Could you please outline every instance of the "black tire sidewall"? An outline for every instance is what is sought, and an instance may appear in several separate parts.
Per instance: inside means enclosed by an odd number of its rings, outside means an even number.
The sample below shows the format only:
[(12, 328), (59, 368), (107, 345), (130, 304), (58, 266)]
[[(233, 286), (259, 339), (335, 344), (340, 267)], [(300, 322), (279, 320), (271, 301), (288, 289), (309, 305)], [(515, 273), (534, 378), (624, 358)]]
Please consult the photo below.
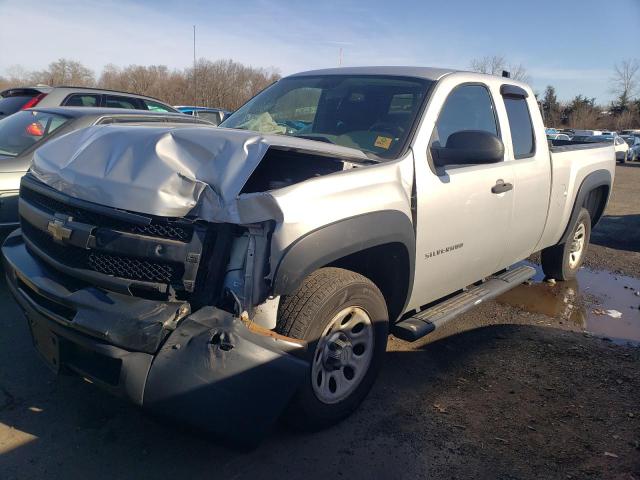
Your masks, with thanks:
[[(376, 287), (372, 284), (361, 282), (354, 282), (336, 290), (315, 312), (315, 320), (310, 325), (304, 336), (311, 343), (307, 356), (310, 364), (302, 384), (290, 405), (286, 417), (289, 424), (295, 428), (304, 425), (304, 429), (320, 429), (337, 422), (351, 413), (360, 404), (371, 388), (383, 361), (388, 337), (388, 315), (384, 298)], [(311, 365), (316, 350), (317, 342), (331, 320), (342, 310), (350, 306), (359, 307), (366, 311), (372, 322), (374, 337), (373, 354), (367, 372), (355, 390), (350, 396), (335, 404), (326, 404), (317, 398), (312, 386)]]

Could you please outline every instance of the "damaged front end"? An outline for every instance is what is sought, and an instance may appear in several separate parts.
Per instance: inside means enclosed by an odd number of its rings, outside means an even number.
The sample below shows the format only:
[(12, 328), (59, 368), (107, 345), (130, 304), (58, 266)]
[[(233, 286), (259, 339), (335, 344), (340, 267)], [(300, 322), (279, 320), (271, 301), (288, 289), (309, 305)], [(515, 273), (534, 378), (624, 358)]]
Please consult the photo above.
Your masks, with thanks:
[(258, 442), (286, 406), (303, 377), (306, 366), (303, 342), (287, 339), (252, 325), (242, 305), (251, 303), (264, 272), (266, 247), (269, 224), (240, 226), (153, 217), (106, 208), (64, 195), (28, 176), (23, 179), (20, 207), (22, 228), (8, 236), (2, 249), (9, 287), (27, 317), (36, 348), (54, 371), (72, 371), (113, 392), (126, 396), (135, 403), (216, 435), (235, 444)]
[[(281, 231), (285, 216), (273, 193), (296, 183), (357, 167), (369, 161), (356, 150), (297, 139), (262, 136), (249, 132), (206, 128), (132, 127), (104, 126), (74, 132), (37, 150), (31, 174), (23, 177), (19, 203), (21, 228), (8, 237), (2, 249), (9, 286), (29, 321), (36, 348), (55, 371), (71, 370), (116, 393), (123, 394), (137, 404), (238, 444), (255, 444), (281, 414), (302, 381), (308, 367), (305, 342), (275, 334), (278, 300), (272, 286), (279, 256), (286, 248), (286, 236)], [(313, 222), (295, 222), (288, 235), (299, 235), (315, 227)], [(346, 191), (352, 187), (344, 180), (335, 184)], [(318, 216), (312, 221), (330, 222)]]
[(102, 289), (67, 276), (47, 265), (29, 250), (19, 230), (8, 236), (3, 247), (4, 266), (10, 289), (27, 318), (36, 348), (53, 371), (72, 371), (108, 390), (125, 396), (137, 404), (190, 426), (212, 433), (227, 442), (238, 445), (253, 445), (264, 436), (286, 406), (303, 377), (308, 364), (302, 359), (306, 346), (303, 342), (265, 333), (243, 318), (215, 307), (204, 307), (191, 314), (189, 302), (151, 300)]

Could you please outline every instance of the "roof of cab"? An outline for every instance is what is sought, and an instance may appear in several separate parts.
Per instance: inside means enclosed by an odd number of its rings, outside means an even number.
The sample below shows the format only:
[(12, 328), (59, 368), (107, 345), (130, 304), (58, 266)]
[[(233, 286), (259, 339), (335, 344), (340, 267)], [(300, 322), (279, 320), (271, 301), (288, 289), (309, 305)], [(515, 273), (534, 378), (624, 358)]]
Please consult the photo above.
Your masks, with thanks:
[(422, 78), (427, 80), (436, 81), (448, 74), (456, 72), (459, 70), (427, 67), (403, 66), (365, 66), (361, 67), (345, 67), (325, 69), (308, 71), (294, 74), (288, 77), (312, 76), (321, 75), (375, 75), (396, 76)]

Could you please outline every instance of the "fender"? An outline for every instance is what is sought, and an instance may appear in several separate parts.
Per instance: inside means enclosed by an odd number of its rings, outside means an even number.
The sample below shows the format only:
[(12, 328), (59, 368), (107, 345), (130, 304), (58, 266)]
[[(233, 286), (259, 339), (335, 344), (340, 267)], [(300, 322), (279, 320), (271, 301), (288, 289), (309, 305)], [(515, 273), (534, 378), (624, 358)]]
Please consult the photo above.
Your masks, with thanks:
[(383, 210), (347, 218), (311, 231), (297, 240), (285, 250), (275, 271), (273, 287), (274, 295), (290, 294), (301, 284), (304, 278), (317, 269), (346, 256), (369, 248), (390, 243), (402, 243), (407, 250), (410, 264), (408, 295), (412, 288), (415, 259), (415, 232), (409, 217), (398, 210)]
[[(580, 210), (584, 204), (589, 193), (596, 188), (601, 186), (605, 186), (609, 187), (609, 194), (610, 196), (612, 180), (610, 172), (606, 170), (602, 169), (588, 174), (582, 182), (577, 193), (570, 218), (564, 233), (558, 243), (559, 244), (566, 243), (572, 227), (575, 223), (578, 217)], [(604, 211), (604, 206), (592, 219), (592, 228), (596, 225)], [(604, 204), (605, 208), (608, 201), (608, 197)]]

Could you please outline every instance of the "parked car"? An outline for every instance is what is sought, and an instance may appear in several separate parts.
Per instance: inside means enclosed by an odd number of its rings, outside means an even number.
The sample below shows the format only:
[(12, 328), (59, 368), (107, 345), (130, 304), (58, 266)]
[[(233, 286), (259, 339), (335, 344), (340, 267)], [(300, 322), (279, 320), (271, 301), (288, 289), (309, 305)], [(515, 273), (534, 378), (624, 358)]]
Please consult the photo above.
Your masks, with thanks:
[(591, 130), (573, 129), (574, 136), (599, 136), (603, 133), (602, 132), (598, 130)]
[(8, 286), (28, 318), (35, 346), (52, 369), (72, 371), (148, 409), (221, 436), (224, 441), (255, 444), (281, 414), (298, 429), (319, 429), (347, 417), (367, 395), (384, 360), (388, 333), (412, 342), (439, 329), (462, 313), (534, 276), (534, 268), (517, 263), (540, 250), (544, 274), (559, 280), (574, 279), (584, 259), (592, 229), (603, 213), (613, 184), (615, 162), (613, 144), (549, 146), (532, 88), (510, 78), (433, 68), (365, 67), (312, 71), (283, 78), (256, 96), (216, 128), (180, 127), (93, 126), (57, 138), (36, 150), (31, 171), (22, 179), (20, 197), (21, 228), (7, 238), (2, 248)]
[(120, 91), (80, 87), (60, 86), (56, 87), (44, 86), (37, 86), (33, 87), (25, 87), (11, 88), (0, 92), (0, 118), (34, 106), (45, 107), (70, 106), (77, 107), (96, 107), (144, 110), (159, 112), (178, 112), (174, 108), (154, 98)]
[(562, 133), (556, 133), (554, 134), (547, 134), (547, 139), (552, 140), (564, 140), (568, 141), (571, 140), (571, 136), (570, 138), (569, 135)]
[(52, 139), (78, 129), (93, 125), (159, 122), (177, 124), (206, 123), (197, 119), (187, 118), (180, 114), (106, 108), (52, 107), (36, 107), (13, 114), (0, 120), (0, 227), (18, 226), (18, 194), (20, 179), (28, 171), (35, 150)]
[(190, 106), (176, 106), (175, 108), (182, 113), (189, 115), (195, 116), (199, 118), (207, 121), (217, 126), (228, 116), (232, 113), (222, 109), (204, 107)]
[(636, 135), (623, 135), (621, 138), (625, 141), (629, 148), (629, 151), (627, 155), (627, 160), (634, 162), (640, 160), (640, 134)]
[(623, 163), (626, 161), (629, 147), (625, 141), (620, 136), (606, 135), (576, 135), (572, 138), (572, 142), (579, 143), (612, 143), (614, 146), (616, 161)]
[(616, 154), (616, 160), (619, 162), (624, 163), (628, 158), (630, 148), (623, 138), (616, 133), (615, 135), (610, 137), (613, 142)]
[(628, 130), (623, 130), (621, 131), (621, 135), (640, 134), (640, 129), (626, 129)]

